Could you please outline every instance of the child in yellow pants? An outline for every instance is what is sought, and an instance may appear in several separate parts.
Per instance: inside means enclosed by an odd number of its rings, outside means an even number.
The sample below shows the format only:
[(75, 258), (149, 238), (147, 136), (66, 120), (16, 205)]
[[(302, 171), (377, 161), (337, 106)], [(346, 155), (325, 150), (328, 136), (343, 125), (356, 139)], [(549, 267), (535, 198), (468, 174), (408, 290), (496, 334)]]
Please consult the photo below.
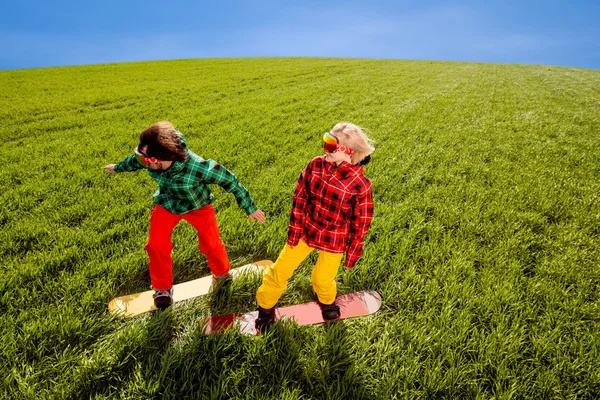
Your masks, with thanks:
[(312, 286), (317, 295), (324, 319), (331, 320), (340, 317), (339, 307), (335, 304), (336, 292), (335, 278), (342, 258), (346, 253), (345, 268), (352, 268), (360, 258), (365, 237), (369, 228), (373, 213), (372, 190), (371, 182), (363, 174), (363, 167), (370, 159), (370, 155), (374, 149), (361, 127), (348, 123), (338, 123), (330, 132), (326, 132), (323, 138), (324, 156), (316, 157), (306, 166), (297, 182), (294, 194), (289, 226), (287, 243), (276, 261), (264, 275), (262, 284), (256, 295), (259, 313), (255, 326), (261, 330), (274, 321), (274, 307), (285, 289), (289, 278), (305, 258), (315, 249), (319, 251), (319, 256), (311, 277)]
[[(264, 275), (262, 284), (258, 291), (256, 296), (258, 304), (262, 307), (268, 309), (274, 307), (287, 285), (289, 279), (297, 268), (314, 249), (308, 246), (304, 241), (300, 240), (297, 246), (293, 247), (287, 244), (281, 252), (276, 262), (270, 266), (268, 272)], [(324, 304), (330, 304), (334, 303), (336, 296), (336, 289), (335, 278), (344, 253), (332, 253), (323, 251), (319, 251), (319, 255), (315, 266), (311, 275), (311, 281), (313, 289), (317, 295), (320, 302)]]

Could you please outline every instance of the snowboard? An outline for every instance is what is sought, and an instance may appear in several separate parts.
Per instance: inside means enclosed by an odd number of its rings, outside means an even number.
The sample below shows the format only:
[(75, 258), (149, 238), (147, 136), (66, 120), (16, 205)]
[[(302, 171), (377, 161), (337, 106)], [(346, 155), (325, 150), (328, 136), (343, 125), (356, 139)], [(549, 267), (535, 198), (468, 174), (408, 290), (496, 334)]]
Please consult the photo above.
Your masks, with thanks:
[[(153, 297), (154, 289), (142, 292), (123, 296), (112, 299), (108, 305), (109, 311), (114, 314), (126, 317), (131, 317), (155, 310)], [(174, 285), (173, 299), (173, 303), (179, 302), (199, 296), (208, 294), (211, 290), (213, 279), (211, 274), (204, 277)], [(230, 270), (230, 274), (233, 279), (243, 273), (262, 272), (273, 263), (269, 260), (262, 260)]]
[[(340, 307), (340, 318), (329, 321), (323, 319), (321, 309), (316, 301), (303, 304), (284, 307), (275, 309), (275, 321), (286, 318), (294, 320), (299, 325), (310, 325), (369, 315), (378, 311), (382, 303), (382, 298), (377, 292), (368, 290), (338, 296), (335, 303)], [(254, 311), (241, 314), (233, 314), (221, 316), (210, 316), (201, 320), (205, 334), (212, 333), (222, 333), (228, 329), (237, 329), (246, 334), (253, 335), (259, 334), (259, 332), (255, 327), (255, 321), (258, 315), (258, 311)]]

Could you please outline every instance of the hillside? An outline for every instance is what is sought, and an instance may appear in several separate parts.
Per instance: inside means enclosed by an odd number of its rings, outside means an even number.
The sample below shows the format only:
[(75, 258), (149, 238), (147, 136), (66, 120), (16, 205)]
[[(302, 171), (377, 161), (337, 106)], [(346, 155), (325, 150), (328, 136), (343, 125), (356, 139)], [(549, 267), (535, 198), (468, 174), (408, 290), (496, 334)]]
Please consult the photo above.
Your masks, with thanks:
[[(352, 59), (260, 58), (188, 60), (0, 71), (0, 160), (0, 268), (1, 397), (6, 398), (269, 398), (594, 398), (600, 391), (600, 111), (600, 71), (547, 66)], [(280, 324), (271, 334), (255, 339), (232, 333), (221, 336), (202, 336), (197, 323), (202, 316), (252, 310), (259, 280), (236, 280), (228, 292), (183, 303), (170, 312), (123, 320), (109, 316), (105, 306), (112, 297), (148, 289), (147, 257), (144, 248), (155, 183), (143, 172), (107, 176), (101, 167), (130, 155), (142, 128), (166, 118), (185, 134), (191, 149), (230, 168), (247, 188), (268, 218), (266, 225), (250, 224), (232, 196), (215, 186), (217, 216), (233, 267), (264, 258), (275, 260), (285, 241), (294, 183), (307, 161), (320, 154), (321, 135), (339, 121), (351, 121), (368, 129), (377, 149), (364, 173), (373, 181), (375, 217), (358, 267), (340, 272), (339, 293), (370, 289), (381, 292), (385, 304), (375, 316), (311, 328)], [(210, 274), (205, 259), (198, 251), (194, 229), (183, 223), (174, 232), (174, 270), (176, 283)], [(313, 254), (298, 270), (279, 304), (287, 305), (311, 300), (310, 272), (316, 258)]]

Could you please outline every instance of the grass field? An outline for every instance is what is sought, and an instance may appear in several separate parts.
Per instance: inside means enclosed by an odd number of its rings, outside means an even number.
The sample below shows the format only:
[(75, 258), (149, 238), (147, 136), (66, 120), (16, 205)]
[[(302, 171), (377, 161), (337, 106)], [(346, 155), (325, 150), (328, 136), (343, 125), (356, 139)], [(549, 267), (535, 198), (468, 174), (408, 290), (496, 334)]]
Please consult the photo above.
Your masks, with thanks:
[[(600, 384), (600, 71), (543, 66), (343, 59), (261, 58), (192, 60), (72, 67), (0, 72), (0, 161), (0, 382), (0, 397), (17, 399), (206, 398), (337, 399), (450, 398), (599, 398)], [(224, 292), (177, 305), (172, 311), (123, 320), (110, 316), (105, 306), (112, 297), (148, 289), (147, 259), (144, 248), (155, 183), (143, 172), (108, 176), (101, 168), (129, 155), (142, 128), (166, 118), (185, 134), (193, 151), (226, 165), (250, 191), (269, 221), (263, 225), (249, 223), (232, 196), (215, 186), (215, 208), (233, 267), (264, 258), (275, 260), (284, 243), (295, 180), (306, 163), (320, 152), (320, 137), (336, 123), (347, 120), (368, 128), (377, 148), (364, 172), (374, 183), (375, 217), (358, 267), (339, 273), (339, 292), (376, 289), (385, 301), (377, 315), (308, 328), (278, 323), (272, 333), (254, 338), (232, 332), (221, 336), (202, 336), (197, 322), (202, 316), (252, 310), (259, 279), (240, 279)], [(177, 283), (209, 274), (205, 258), (198, 252), (193, 227), (183, 223), (174, 230), (174, 272)], [(309, 278), (314, 254), (298, 270), (279, 304), (286, 305), (311, 300)]]

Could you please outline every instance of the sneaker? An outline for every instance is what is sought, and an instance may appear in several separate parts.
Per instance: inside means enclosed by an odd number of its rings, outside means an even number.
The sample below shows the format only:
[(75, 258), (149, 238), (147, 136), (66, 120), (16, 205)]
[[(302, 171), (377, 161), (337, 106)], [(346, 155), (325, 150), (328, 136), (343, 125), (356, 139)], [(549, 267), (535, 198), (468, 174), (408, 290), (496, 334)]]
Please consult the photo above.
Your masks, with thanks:
[(171, 289), (165, 290), (159, 290), (155, 289), (155, 293), (153, 295), (154, 303), (157, 309), (164, 310), (173, 304), (173, 287), (169, 288)]
[(318, 302), (318, 303), (321, 309), (323, 319), (324, 319), (328, 321), (337, 319), (340, 315), (340, 310), (339, 306), (335, 304), (335, 302), (331, 304), (324, 304), (319, 301)]
[(258, 309), (258, 316), (255, 322), (255, 326), (260, 332), (264, 332), (264, 331), (269, 325), (275, 321), (275, 307), (266, 309), (258, 306), (257, 311)]

